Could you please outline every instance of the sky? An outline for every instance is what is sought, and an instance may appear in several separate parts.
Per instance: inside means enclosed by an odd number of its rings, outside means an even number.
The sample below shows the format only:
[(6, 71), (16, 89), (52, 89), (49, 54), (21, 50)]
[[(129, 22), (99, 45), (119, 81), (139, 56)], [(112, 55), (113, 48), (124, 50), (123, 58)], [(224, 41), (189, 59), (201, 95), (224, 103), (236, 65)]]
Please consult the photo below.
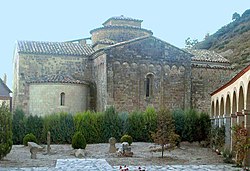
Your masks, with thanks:
[(101, 27), (103, 22), (111, 17), (123, 15), (126, 17), (130, 17), (143, 20), (142, 27), (153, 31), (154, 36), (180, 48), (185, 47), (185, 41), (188, 37), (202, 41), (207, 33), (212, 34), (225, 25), (232, 21), (232, 13), (237, 12), (241, 15), (245, 10), (250, 9), (250, 0), (185, 0), (156, 0), (152, 1), (142, 0), (90, 0), (86, 1), (82, 0), (2, 0), (0, 3), (0, 75), (2, 79), (5, 72), (7, 75), (7, 84), (12, 90), (13, 68), (12, 63), (15, 44), (16, 40), (23, 40), (46, 41), (58, 42), (90, 37), (89, 31), (95, 28)]

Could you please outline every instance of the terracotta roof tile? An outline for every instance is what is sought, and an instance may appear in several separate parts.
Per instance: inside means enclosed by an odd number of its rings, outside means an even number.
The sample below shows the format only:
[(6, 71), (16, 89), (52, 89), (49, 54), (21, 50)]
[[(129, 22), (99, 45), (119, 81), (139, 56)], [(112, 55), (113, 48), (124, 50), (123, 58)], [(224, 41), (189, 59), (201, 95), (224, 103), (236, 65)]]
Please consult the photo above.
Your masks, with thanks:
[(63, 83), (80, 84), (89, 84), (85, 81), (79, 80), (72, 77), (73, 76), (65, 75), (44, 75), (46, 76), (41, 76), (38, 78), (31, 79), (31, 80), (27, 82), (30, 83)]
[(18, 52), (26, 53), (39, 54), (59, 55), (78, 56), (86, 56), (91, 55), (94, 51), (91, 46), (92, 45), (85, 44), (87, 45), (83, 45), (79, 43), (63, 42), (49, 42), (29, 41), (18, 41), (17, 44), (17, 48)]
[(202, 49), (203, 50), (197, 49), (186, 49), (186, 51), (194, 55), (192, 58), (193, 61), (201, 61), (212, 62), (229, 63), (229, 60), (228, 60), (221, 55), (213, 51), (206, 50)]

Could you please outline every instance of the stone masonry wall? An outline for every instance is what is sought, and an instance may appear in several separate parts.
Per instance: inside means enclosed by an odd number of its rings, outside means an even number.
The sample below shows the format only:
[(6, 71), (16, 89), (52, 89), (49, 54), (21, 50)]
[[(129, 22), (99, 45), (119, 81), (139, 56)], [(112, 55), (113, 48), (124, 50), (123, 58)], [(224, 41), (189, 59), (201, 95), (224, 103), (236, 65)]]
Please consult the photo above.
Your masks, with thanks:
[(140, 37), (148, 35), (151, 35), (152, 33), (146, 30), (146, 31), (142, 29), (136, 28), (116, 28), (118, 27), (110, 28), (104, 28), (106, 27), (102, 28), (93, 32), (91, 32), (92, 36), (91, 38), (93, 44), (100, 40), (107, 39), (114, 40), (112, 41), (120, 42), (129, 40)]
[[(29, 114), (34, 115), (43, 116), (47, 114), (51, 114), (59, 112), (67, 112), (73, 114), (87, 110), (89, 105), (89, 89), (87, 85), (81, 84), (76, 84), (48, 83), (46, 84), (31, 84), (29, 87)], [(60, 97), (61, 93), (65, 93), (65, 105), (61, 106), (61, 101)]]
[(210, 113), (211, 99), (210, 93), (211, 93), (223, 85), (232, 78), (232, 73), (233, 73), (232, 69), (220, 68), (214, 68), (196, 67), (192, 67), (192, 107), (200, 111)]
[(27, 114), (29, 108), (28, 106), (29, 100), (28, 96), (29, 92), (29, 87), (27, 82), (32, 80), (37, 79), (42, 75), (46, 75), (63, 74), (70, 75), (78, 79), (83, 80), (91, 80), (91, 70), (88, 68), (90, 67), (88, 59), (86, 57), (76, 56), (62, 56), (44, 55), (22, 54), (15, 54), (15, 61), (16, 65), (14, 73), (14, 81), (13, 83), (14, 87), (13, 89), (14, 93), (13, 99), (14, 105), (14, 109), (19, 107), (23, 109)]
[[(107, 52), (107, 74), (108, 88), (107, 86), (108, 94), (108, 104), (113, 104), (120, 111), (144, 110), (149, 106), (154, 106), (157, 110), (164, 106), (170, 109), (179, 108), (190, 108), (190, 66), (191, 60), (188, 55), (181, 51), (165, 44), (158, 40), (152, 39), (151, 38), (146, 40), (141, 41), (131, 44), (117, 47)], [(152, 96), (146, 97), (146, 78), (147, 74), (153, 74), (153, 92)]]
[(97, 95), (96, 104), (96, 109), (97, 111), (101, 111), (105, 110), (107, 103), (107, 79), (106, 66), (107, 68), (106, 59), (106, 54), (102, 53), (101, 54), (97, 54), (93, 60), (93, 70), (92, 74), (95, 86), (96, 86), (96, 97)]

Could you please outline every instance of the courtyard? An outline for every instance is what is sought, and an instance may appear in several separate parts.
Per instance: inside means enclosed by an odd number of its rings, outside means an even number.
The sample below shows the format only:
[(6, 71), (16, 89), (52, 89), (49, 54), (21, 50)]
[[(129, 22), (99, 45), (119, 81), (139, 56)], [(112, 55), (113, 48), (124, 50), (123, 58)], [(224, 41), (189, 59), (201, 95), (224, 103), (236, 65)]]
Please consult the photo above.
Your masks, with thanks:
[[(156, 152), (151, 152), (159, 147), (152, 143), (135, 142), (130, 146), (134, 154), (133, 157), (118, 157), (114, 152), (113, 154), (108, 152), (109, 147), (109, 143), (92, 144), (88, 144), (85, 150), (86, 154), (82, 159), (79, 159), (74, 156), (74, 149), (69, 145), (51, 145), (51, 155), (44, 155), (45, 151), (37, 153), (37, 159), (31, 159), (30, 156), (29, 147), (21, 145), (14, 145), (11, 151), (0, 163), (1, 170), (73, 170), (81, 170), (88, 167), (88, 170), (104, 170), (100, 168), (102, 166), (106, 168), (111, 168), (115, 170), (120, 170), (120, 166), (127, 166), (131, 170), (138, 170), (139, 167), (146, 170), (205, 170), (239, 170), (239, 168), (235, 168), (230, 165), (223, 163), (223, 156), (218, 155), (209, 148), (202, 147), (197, 143), (182, 142), (179, 148), (176, 148), (171, 151), (164, 151), (164, 158), (161, 158), (161, 154), (160, 150)], [(86, 162), (80, 166), (79, 162)], [(116, 147), (119, 147), (119, 143), (116, 143)], [(95, 164), (95, 162), (99, 162), (99, 164)]]

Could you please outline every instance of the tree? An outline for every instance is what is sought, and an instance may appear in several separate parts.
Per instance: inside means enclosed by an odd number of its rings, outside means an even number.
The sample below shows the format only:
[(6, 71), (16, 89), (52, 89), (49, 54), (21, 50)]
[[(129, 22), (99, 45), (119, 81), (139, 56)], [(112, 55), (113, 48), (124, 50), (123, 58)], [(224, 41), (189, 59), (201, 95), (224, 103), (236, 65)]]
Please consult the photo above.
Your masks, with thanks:
[(4, 157), (11, 151), (12, 145), (12, 135), (11, 116), (11, 111), (10, 113), (9, 109), (5, 103), (2, 103), (1, 107), (0, 105), (0, 160)]
[(239, 15), (236, 11), (232, 16), (232, 20), (238, 20), (240, 17), (240, 13)]
[(198, 39), (191, 39), (189, 36), (185, 41), (185, 46), (186, 48), (190, 48), (194, 47), (198, 42), (199, 44)]
[(156, 144), (157, 144), (161, 145), (162, 149), (162, 159), (163, 157), (164, 147), (166, 144), (170, 144), (170, 146), (175, 146), (176, 140), (180, 137), (176, 134), (175, 133), (175, 128), (174, 121), (173, 119), (170, 111), (165, 109), (163, 109), (159, 111), (157, 117), (157, 131), (154, 133), (152, 133), (152, 138)]
[(26, 128), (25, 113), (20, 109), (16, 109), (13, 114), (12, 127), (13, 125), (12, 129), (13, 133), (13, 143), (16, 144), (22, 144), (24, 136), (25, 136), (26, 132)]

